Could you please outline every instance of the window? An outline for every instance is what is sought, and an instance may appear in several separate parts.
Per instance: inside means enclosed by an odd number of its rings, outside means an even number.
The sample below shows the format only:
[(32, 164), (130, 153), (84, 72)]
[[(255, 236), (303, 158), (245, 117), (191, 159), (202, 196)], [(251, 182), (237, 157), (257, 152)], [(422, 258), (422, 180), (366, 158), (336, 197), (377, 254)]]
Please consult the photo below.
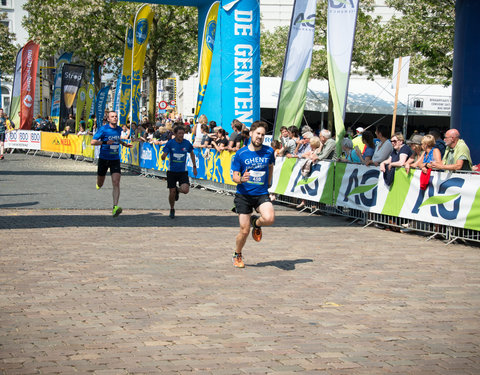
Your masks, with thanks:
[(6, 7), (7, 5), (8, 0), (0, 0), (0, 4), (1, 6)]

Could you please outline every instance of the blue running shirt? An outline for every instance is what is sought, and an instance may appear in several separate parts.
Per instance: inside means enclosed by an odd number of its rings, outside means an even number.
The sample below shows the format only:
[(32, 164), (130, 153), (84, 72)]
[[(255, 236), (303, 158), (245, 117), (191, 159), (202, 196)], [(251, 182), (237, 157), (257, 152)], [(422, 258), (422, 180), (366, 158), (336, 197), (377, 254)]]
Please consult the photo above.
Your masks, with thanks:
[(105, 143), (100, 146), (100, 153), (99, 158), (107, 160), (120, 160), (119, 147), (122, 128), (117, 125), (114, 129), (108, 124), (103, 126), (94, 134), (93, 139), (98, 140), (105, 142), (111, 140), (115, 140), (114, 144), (109, 145)]
[(250, 173), (250, 177), (249, 180), (241, 184), (237, 184), (237, 193), (244, 195), (261, 195), (268, 194), (269, 169), (269, 165), (275, 163), (274, 151), (271, 147), (263, 145), (259, 151), (252, 151), (247, 147), (241, 148), (235, 155), (232, 161), (231, 168), (231, 172), (239, 172), (242, 176), (247, 169)]
[(193, 151), (193, 147), (191, 143), (184, 139), (180, 144), (174, 139), (170, 139), (165, 145), (163, 149), (163, 153), (166, 153), (169, 157), (170, 162), (170, 166), (169, 170), (172, 172), (183, 172), (187, 171), (186, 161), (187, 159), (187, 154)]

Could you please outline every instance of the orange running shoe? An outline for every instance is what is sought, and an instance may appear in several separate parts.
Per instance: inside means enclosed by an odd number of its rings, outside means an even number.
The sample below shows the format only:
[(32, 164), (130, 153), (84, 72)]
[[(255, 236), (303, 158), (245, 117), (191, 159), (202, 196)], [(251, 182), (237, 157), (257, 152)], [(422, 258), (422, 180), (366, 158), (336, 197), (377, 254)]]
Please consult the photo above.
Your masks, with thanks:
[(252, 227), (252, 238), (257, 242), (261, 241), (262, 237), (262, 231), (261, 227), (257, 226), (256, 223), (258, 216), (256, 215), (252, 215), (250, 220)]
[(234, 253), (233, 257), (232, 258), (233, 263), (234, 267), (239, 268), (244, 268), (245, 266), (245, 265), (242, 258), (242, 254)]

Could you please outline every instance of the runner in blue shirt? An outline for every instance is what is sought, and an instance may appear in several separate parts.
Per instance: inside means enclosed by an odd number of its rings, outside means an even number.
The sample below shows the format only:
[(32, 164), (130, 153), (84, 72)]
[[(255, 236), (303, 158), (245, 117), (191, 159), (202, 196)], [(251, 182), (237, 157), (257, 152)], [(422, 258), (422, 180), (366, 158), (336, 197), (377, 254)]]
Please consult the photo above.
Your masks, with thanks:
[[(175, 216), (175, 211), (174, 207), (175, 203), (179, 198), (179, 193), (188, 194), (190, 185), (187, 169), (187, 155), (189, 152), (193, 165), (193, 172), (196, 177), (197, 173), (196, 162), (192, 144), (188, 141), (184, 139), (185, 129), (181, 123), (176, 123), (174, 127), (174, 138), (168, 141), (163, 148), (162, 160), (165, 160), (168, 155), (170, 162), (169, 170), (167, 172), (167, 188), (169, 189), (170, 217), (172, 220)], [(176, 186), (178, 181), (179, 187)]]
[[(275, 161), (274, 151), (271, 147), (263, 145), (264, 138), (267, 128), (267, 124), (261, 121), (255, 121), (250, 128), (250, 142), (248, 146), (243, 147), (237, 152), (232, 161), (231, 170), (233, 173), (233, 180), (237, 185), (237, 189), (234, 201), (235, 206), (235, 210), (239, 215), (240, 231), (236, 237), (236, 247), (233, 259), (234, 266), (240, 268), (245, 268), (242, 256), (242, 250), (246, 242), (250, 229), (252, 225), (252, 236), (255, 241), (260, 241), (262, 237), (262, 226), (271, 226), (274, 222), (274, 209), (269, 196), (268, 189), (271, 184), (273, 175), (273, 169)], [(260, 217), (256, 215), (251, 215), (254, 209), (260, 213)]]
[(96, 146), (101, 145), (98, 163), (97, 178), (97, 190), (103, 186), (108, 169), (110, 169), (113, 189), (113, 209), (112, 213), (113, 217), (117, 217), (122, 212), (122, 208), (118, 206), (118, 204), (120, 193), (120, 181), (121, 173), (119, 149), (119, 145), (131, 148), (133, 145), (124, 142), (120, 139), (122, 128), (117, 126), (118, 116), (115, 111), (110, 111), (108, 114), (108, 124), (101, 127), (95, 134), (90, 144)]

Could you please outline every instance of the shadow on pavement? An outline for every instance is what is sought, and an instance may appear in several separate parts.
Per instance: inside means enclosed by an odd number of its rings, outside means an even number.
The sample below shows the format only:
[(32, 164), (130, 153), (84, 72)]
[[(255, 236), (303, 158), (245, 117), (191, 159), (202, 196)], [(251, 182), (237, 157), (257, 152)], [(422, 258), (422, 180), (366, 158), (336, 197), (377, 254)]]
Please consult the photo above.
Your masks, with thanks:
[(282, 270), (288, 271), (295, 270), (295, 265), (298, 264), (308, 263), (314, 261), (311, 259), (298, 259), (294, 260), (279, 260), (275, 261), (263, 262), (255, 264), (247, 264), (248, 267), (266, 267), (271, 266), (276, 267)]
[[(96, 171), (54, 171), (38, 170), (24, 171), (0, 170), (0, 175), (5, 175), (5, 176), (9, 175), (30, 176), (38, 175), (45, 176), (96, 176)], [(128, 173), (122, 173), (125, 175)]]
[(27, 207), (38, 205), (39, 203), (38, 201), (34, 201), (32, 202), (14, 203), (0, 204), (0, 209), (10, 208), (14, 208)]
[[(109, 211), (105, 211), (105, 215), (91, 214), (73, 215), (66, 213), (55, 214), (48, 211), (44, 214), (30, 213), (19, 211), (5, 211), (9, 214), (0, 213), (0, 228), (5, 229), (57, 228), (79, 227), (166, 227), (197, 228), (220, 227), (239, 227), (237, 215), (226, 216), (213, 214), (208, 212), (196, 215), (187, 214), (183, 216), (181, 211), (177, 211), (177, 217), (173, 220), (168, 217), (168, 211), (121, 215), (116, 218), (112, 218)], [(290, 215), (277, 216), (273, 227), (303, 228), (314, 227), (337, 227), (346, 226), (345, 221), (337, 218), (317, 216), (299, 216), (295, 211)]]

